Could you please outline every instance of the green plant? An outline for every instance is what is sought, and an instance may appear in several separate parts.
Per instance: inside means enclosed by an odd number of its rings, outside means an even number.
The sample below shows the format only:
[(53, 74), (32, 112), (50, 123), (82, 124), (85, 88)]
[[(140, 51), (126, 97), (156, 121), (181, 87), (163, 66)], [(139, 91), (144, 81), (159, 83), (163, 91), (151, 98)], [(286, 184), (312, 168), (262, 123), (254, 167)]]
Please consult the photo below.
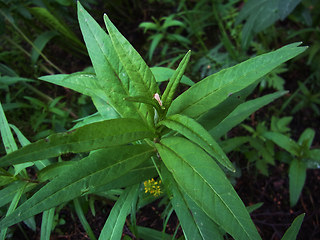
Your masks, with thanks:
[[(182, 46), (186, 46), (191, 43), (190, 40), (180, 35), (178, 31), (182, 31), (186, 27), (184, 23), (178, 20), (174, 19), (176, 15), (169, 15), (171, 16), (159, 18), (160, 20), (153, 18), (154, 22), (144, 22), (139, 25), (139, 27), (144, 29), (144, 32), (149, 31), (155, 31), (155, 33), (148, 38), (151, 42), (150, 47), (148, 53), (150, 61), (154, 54), (155, 50), (160, 43), (163, 42), (163, 44), (161, 52), (161, 56), (165, 56), (169, 48), (170, 43), (179, 42)], [(172, 34), (169, 30), (171, 28), (175, 27), (176, 29)]]
[[(55, 134), (17, 150), (8, 143), (7, 138), (11, 133), (3, 119), (1, 126), (7, 131), (1, 136), (8, 154), (0, 159), (1, 174), (13, 182), (1, 190), (0, 201), (2, 207), (14, 199), (0, 225), (3, 237), (7, 227), (43, 212), (41, 231), (45, 231), (47, 240), (50, 234), (54, 208), (66, 202), (73, 200), (76, 212), (89, 236), (94, 239), (91, 229), (84, 217), (79, 199), (88, 195), (100, 195), (116, 201), (100, 235), (100, 239), (120, 239), (127, 216), (131, 214), (129, 226), (137, 238), (156, 231), (135, 226), (135, 212), (148, 202), (143, 199), (144, 190), (140, 188), (141, 183), (152, 178), (160, 179), (164, 185), (160, 196), (167, 199), (172, 209), (168, 214), (174, 210), (178, 217), (185, 237), (189, 239), (222, 239), (226, 232), (236, 239), (261, 239), (244, 204), (226, 177), (222, 169), (234, 171), (233, 165), (218, 144), (218, 138), (258, 108), (283, 95), (284, 91), (271, 94), (247, 102), (243, 101), (263, 76), (284, 62), (296, 56), (306, 49), (298, 43), (289, 44), (277, 50), (248, 60), (235, 66), (221, 71), (206, 78), (175, 98), (177, 87), (186, 69), (190, 56), (190, 51), (186, 54), (171, 77), (165, 90), (161, 95), (153, 73), (140, 56), (114, 26), (105, 14), (104, 18), (109, 36), (102, 29), (78, 2), (78, 16), (81, 30), (96, 74), (85, 72), (45, 76), (39, 79), (73, 89), (91, 97), (98, 111), (96, 115), (89, 117), (69, 131)], [(14, 174), (13, 167), (31, 163), (44, 165), (35, 179), (28, 175), (23, 178)], [(30, 198), (21, 197), (30, 194), (31, 189), (36, 191)], [(13, 187), (18, 194), (7, 194)], [(293, 228), (298, 232), (299, 224), (295, 224)], [(216, 116), (208, 122), (210, 116)]]
[[(289, 164), (289, 181), (290, 201), (290, 205), (295, 206), (299, 198), (305, 182), (306, 176), (306, 172), (308, 168), (319, 168), (320, 160), (320, 149), (311, 149), (311, 145), (315, 136), (315, 133), (313, 129), (308, 128), (301, 134), (297, 142), (296, 142), (287, 136), (281, 133), (273, 132), (266, 132), (262, 135), (266, 138), (272, 141), (277, 145), (284, 149), (290, 154), (289, 159), (285, 161)], [(282, 161), (281, 157), (279, 160)]]

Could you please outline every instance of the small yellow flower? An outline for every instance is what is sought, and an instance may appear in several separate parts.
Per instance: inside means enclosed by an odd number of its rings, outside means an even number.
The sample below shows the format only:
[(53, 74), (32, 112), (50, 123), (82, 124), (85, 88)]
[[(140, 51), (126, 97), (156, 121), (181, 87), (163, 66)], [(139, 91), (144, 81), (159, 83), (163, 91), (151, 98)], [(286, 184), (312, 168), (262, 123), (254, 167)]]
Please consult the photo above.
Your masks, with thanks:
[(144, 184), (145, 193), (148, 193), (149, 191), (150, 194), (155, 196), (156, 197), (160, 195), (161, 193), (161, 187), (160, 189), (161, 180), (157, 181), (155, 181), (152, 177), (152, 179), (145, 181)]

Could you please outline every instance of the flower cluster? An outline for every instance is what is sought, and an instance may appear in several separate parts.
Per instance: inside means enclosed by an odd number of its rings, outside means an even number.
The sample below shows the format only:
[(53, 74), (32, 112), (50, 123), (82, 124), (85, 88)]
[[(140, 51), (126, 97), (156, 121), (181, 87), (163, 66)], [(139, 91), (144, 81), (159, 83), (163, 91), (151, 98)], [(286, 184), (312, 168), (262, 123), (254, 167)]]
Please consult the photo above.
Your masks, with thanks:
[(152, 179), (145, 181), (144, 184), (145, 193), (148, 193), (149, 191), (150, 194), (155, 196), (156, 197), (160, 195), (161, 193), (161, 187), (160, 189), (161, 180), (157, 181), (155, 181), (152, 177)]

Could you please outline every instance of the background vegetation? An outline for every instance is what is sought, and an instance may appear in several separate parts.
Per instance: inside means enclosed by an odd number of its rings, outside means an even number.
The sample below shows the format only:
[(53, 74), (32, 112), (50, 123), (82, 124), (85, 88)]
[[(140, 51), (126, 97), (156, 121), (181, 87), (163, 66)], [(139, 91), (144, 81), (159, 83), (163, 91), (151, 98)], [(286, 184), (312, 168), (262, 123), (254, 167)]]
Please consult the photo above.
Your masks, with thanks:
[[(253, 99), (276, 90), (289, 90), (288, 94), (251, 115), (251, 117), (222, 137), (225, 151), (238, 170), (236, 175), (229, 176), (242, 200), (248, 204), (261, 202), (264, 206), (254, 211), (251, 215), (263, 239), (279, 239), (295, 217), (305, 211), (306, 215), (298, 239), (320, 239), (319, 216), (320, 202), (319, 198), (320, 160), (310, 161), (300, 151), (307, 152), (319, 148), (320, 102), (320, 28), (320, 2), (316, 0), (269, 1), (263, 0), (248, 1), (232, 0), (228, 1), (216, 0), (182, 1), (160, 0), (131, 1), (127, 0), (109, 1), (88, 0), (81, 2), (97, 21), (103, 25), (102, 15), (105, 11), (120, 31), (142, 55), (149, 66), (163, 66), (175, 69), (187, 50), (192, 50), (192, 56), (185, 75), (196, 82), (207, 76), (257, 55), (276, 49), (293, 42), (301, 41), (309, 47), (304, 53), (265, 76), (258, 87), (248, 98)], [(71, 128), (77, 120), (92, 114), (96, 111), (89, 97), (74, 92), (68, 89), (37, 80), (40, 76), (59, 73), (71, 73), (84, 70), (92, 71), (91, 63), (82, 40), (77, 19), (76, 2), (72, 0), (0, 0), (0, 73), (1, 103), (9, 123), (15, 125), (32, 142), (56, 132), (61, 132)], [(67, 204), (56, 212), (53, 235), (59, 239), (85, 239), (89, 237), (77, 217), (75, 204)], [(113, 203), (99, 196), (80, 201), (88, 221), (95, 232), (99, 234)], [(138, 212), (137, 224), (162, 230), (167, 212), (160, 199)], [(7, 237), (14, 239), (36, 239), (39, 234), (39, 226), (19, 224), (9, 230)], [(279, 135), (292, 138), (301, 148), (299, 153), (293, 151), (279, 140)], [(292, 195), (294, 189), (290, 189), (290, 174), (295, 174), (301, 178), (296, 185), (297, 193)], [(167, 233), (173, 234), (178, 224), (172, 216), (166, 226)], [(307, 170), (295, 173), (294, 158), (303, 161)], [(179, 91), (183, 92), (187, 89), (187, 85), (181, 85)], [(0, 216), (6, 215), (5, 208), (0, 208)], [(1, 145), (1, 155), (5, 155), (5, 148)], [(1, 186), (9, 183), (1, 180)], [(124, 229), (124, 234), (130, 232)], [(176, 235), (181, 234), (181, 228)]]

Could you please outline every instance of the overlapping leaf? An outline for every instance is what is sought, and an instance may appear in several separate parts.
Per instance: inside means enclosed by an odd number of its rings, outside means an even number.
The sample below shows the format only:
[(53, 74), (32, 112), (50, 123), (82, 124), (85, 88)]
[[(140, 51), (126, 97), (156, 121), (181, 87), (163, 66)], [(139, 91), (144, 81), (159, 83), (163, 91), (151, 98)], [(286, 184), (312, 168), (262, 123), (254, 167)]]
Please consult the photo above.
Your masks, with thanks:
[(183, 138), (175, 137), (161, 139), (161, 144), (155, 144), (164, 163), (171, 173), (181, 189), (215, 222), (235, 239), (261, 239), (243, 203), (235, 191), (223, 172), (215, 162), (198, 146)]
[(269, 94), (264, 96), (253, 100), (247, 101), (239, 105), (221, 122), (215, 127), (209, 131), (212, 136), (216, 139), (218, 139), (234, 127), (240, 123), (244, 120), (254, 112), (278, 98), (282, 96), (288, 92), (286, 91), (280, 91), (275, 93)]
[[(143, 96), (152, 99), (155, 93), (159, 93), (158, 86), (153, 75), (151, 71), (147, 65), (139, 54), (131, 45), (127, 40), (117, 29), (110, 20), (105, 13), (104, 18), (105, 24), (109, 33), (114, 48), (117, 53), (118, 57), (122, 64), (130, 80), (130, 86), (132, 85), (136, 91), (138, 93), (130, 96)], [(152, 107), (146, 105), (142, 105), (141, 108), (146, 110), (146, 114), (144, 116), (151, 127), (154, 125), (154, 111)]]
[(120, 146), (99, 150), (92, 153), (87, 157), (79, 161), (77, 161), (72, 171), (64, 171), (56, 178), (43, 187), (10, 215), (0, 222), (0, 228), (8, 227), (29, 217), (56, 206), (84, 194), (92, 189), (106, 184), (126, 174), (127, 172), (146, 161), (150, 156), (154, 154), (154, 149), (147, 145), (128, 145), (126, 146)]
[(89, 151), (106, 147), (119, 145), (129, 143), (136, 140), (153, 137), (154, 135), (151, 130), (138, 120), (134, 119), (111, 119), (86, 125), (71, 131), (52, 135), (47, 138), (26, 146), (1, 158), (0, 163), (0, 167), (7, 166), (14, 164), (44, 159), (58, 156), (65, 153), (76, 153)]
[(294, 43), (283, 47), (275, 51), (258, 56), (241, 63), (233, 67), (225, 69), (206, 78), (193, 86), (178, 97), (173, 101), (168, 111), (168, 115), (181, 114), (194, 118), (198, 117), (205, 113), (210, 109), (227, 99), (230, 95), (243, 89), (250, 85), (263, 76), (284, 62), (296, 56), (305, 50), (307, 47), (297, 47), (302, 43)]
[(119, 198), (116, 202), (111, 211), (107, 220), (104, 225), (99, 237), (100, 240), (110, 239), (111, 240), (116, 240), (121, 239), (121, 238), (123, 231), (123, 227), (127, 216), (130, 212), (133, 201), (137, 198), (138, 191), (139, 189), (139, 185), (135, 185), (133, 186), (128, 188), (121, 194)]
[(125, 101), (123, 98), (130, 96), (141, 95), (132, 85), (129, 81), (128, 74), (120, 61), (116, 52), (113, 46), (110, 38), (106, 33), (99, 25), (87, 12), (78, 1), (78, 15), (80, 27), (97, 77), (98, 83), (97, 83), (107, 96), (109, 104), (123, 117), (135, 118), (144, 121), (147, 114), (145, 107), (135, 103)]
[(174, 73), (171, 77), (167, 86), (162, 96), (162, 101), (165, 107), (168, 108), (171, 104), (173, 98), (179, 83), (180, 83), (181, 78), (182, 78), (190, 58), (191, 51), (188, 51), (187, 53), (181, 61), (178, 67)]
[(182, 115), (177, 114), (170, 116), (157, 124), (163, 125), (178, 132), (197, 144), (205, 150), (212, 156), (221, 164), (231, 171), (235, 171), (234, 167), (226, 155), (215, 140), (211, 136), (202, 126), (193, 119)]

